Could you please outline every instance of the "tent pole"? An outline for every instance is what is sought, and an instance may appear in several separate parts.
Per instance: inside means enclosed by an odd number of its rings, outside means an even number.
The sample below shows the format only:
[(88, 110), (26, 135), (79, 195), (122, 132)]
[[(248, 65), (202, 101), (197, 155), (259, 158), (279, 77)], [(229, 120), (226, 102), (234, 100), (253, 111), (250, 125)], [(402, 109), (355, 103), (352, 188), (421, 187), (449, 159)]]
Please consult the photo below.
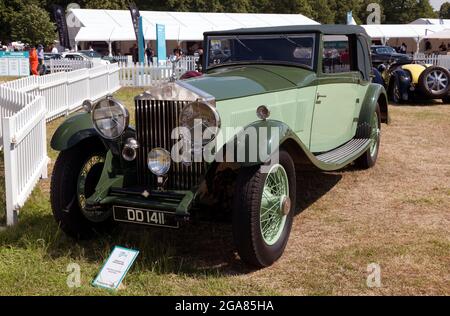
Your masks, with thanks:
[(110, 40), (108, 43), (109, 57), (110, 57), (114, 56), (112, 54), (112, 43)]

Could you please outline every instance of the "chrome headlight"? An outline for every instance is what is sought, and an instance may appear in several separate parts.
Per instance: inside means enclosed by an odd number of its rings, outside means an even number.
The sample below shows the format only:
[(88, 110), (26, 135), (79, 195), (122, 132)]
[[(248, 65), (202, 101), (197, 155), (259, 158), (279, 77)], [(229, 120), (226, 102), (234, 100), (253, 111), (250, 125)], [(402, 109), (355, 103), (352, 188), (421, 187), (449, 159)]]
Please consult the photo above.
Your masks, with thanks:
[(162, 148), (154, 148), (149, 152), (147, 162), (149, 170), (154, 174), (158, 176), (162, 176), (166, 174), (169, 170), (171, 165), (171, 158), (170, 153), (166, 150)]
[(194, 101), (185, 106), (182, 110), (179, 119), (179, 123), (180, 127), (187, 128), (190, 132), (191, 140), (191, 144), (194, 145), (194, 131), (196, 127), (201, 131), (202, 135), (198, 135), (201, 137), (206, 129), (211, 129), (214, 135), (209, 139), (202, 139), (201, 143), (203, 147), (204, 146), (213, 140), (217, 131), (220, 127), (220, 118), (218, 113), (214, 107), (205, 102), (199, 101)]
[(128, 111), (123, 104), (111, 97), (107, 97), (107, 98), (95, 104), (92, 110), (92, 119), (94, 127), (101, 136), (107, 139), (114, 139), (120, 137), (123, 133), (127, 127), (129, 122), (129, 115)]

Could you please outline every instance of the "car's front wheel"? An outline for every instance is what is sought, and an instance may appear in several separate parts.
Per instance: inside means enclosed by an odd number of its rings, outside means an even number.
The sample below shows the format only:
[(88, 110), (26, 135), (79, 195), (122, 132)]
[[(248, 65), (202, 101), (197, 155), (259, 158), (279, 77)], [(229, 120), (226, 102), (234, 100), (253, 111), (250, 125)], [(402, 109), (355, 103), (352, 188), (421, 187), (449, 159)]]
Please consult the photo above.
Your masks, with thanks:
[(403, 103), (402, 93), (401, 93), (398, 81), (396, 78), (393, 78), (392, 85), (391, 84), (390, 98), (394, 104), (399, 104)]
[(286, 151), (280, 150), (279, 155), (279, 161), (269, 166), (265, 165), (241, 169), (238, 178), (234, 197), (233, 218), (233, 233), (235, 244), (241, 259), (247, 263), (257, 267), (266, 267), (275, 262), (284, 252), (291, 230), (296, 197), (296, 182), (294, 162)]
[(60, 152), (54, 166), (51, 183), (51, 203), (54, 216), (57, 222), (65, 233), (75, 238), (80, 239), (90, 238), (96, 232), (102, 232), (109, 228), (111, 223), (110, 214), (102, 210), (88, 210), (86, 207), (86, 199), (90, 197), (94, 192), (102, 173), (106, 154), (103, 146), (95, 142), (84, 142), (74, 147)]

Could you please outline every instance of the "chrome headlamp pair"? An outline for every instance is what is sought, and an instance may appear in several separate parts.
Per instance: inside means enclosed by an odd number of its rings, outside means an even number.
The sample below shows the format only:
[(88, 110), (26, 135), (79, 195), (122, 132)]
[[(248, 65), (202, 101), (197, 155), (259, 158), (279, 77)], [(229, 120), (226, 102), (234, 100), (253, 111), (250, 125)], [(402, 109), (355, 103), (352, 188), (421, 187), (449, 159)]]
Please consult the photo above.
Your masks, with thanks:
[(128, 126), (129, 122), (129, 112), (123, 104), (111, 96), (105, 98), (94, 104), (89, 100), (83, 101), (83, 107), (87, 112), (91, 114), (93, 125), (97, 132), (104, 138), (111, 140), (120, 137), (124, 132)]

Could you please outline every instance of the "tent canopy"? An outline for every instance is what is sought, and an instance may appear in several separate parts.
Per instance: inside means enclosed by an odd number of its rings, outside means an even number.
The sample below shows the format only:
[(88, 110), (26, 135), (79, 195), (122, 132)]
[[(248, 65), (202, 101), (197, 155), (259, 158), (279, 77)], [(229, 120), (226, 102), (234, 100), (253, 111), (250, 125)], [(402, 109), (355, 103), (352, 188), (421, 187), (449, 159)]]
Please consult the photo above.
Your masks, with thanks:
[[(227, 30), (231, 29), (255, 27), (318, 24), (320, 24), (300, 14), (261, 14), (239, 13), (216, 13), (182, 12), (142, 11), (140, 13), (143, 18), (143, 28), (145, 40), (156, 40), (156, 24), (164, 24), (166, 29), (166, 40), (171, 40), (186, 41), (191, 40), (198, 41), (203, 39), (203, 33), (208, 31)], [(125, 10), (105, 10), (83, 9), (73, 9), (71, 12), (80, 23), (81, 27), (78, 33), (75, 37), (75, 41), (79, 42), (86, 41), (130, 41), (135, 40), (135, 34), (132, 25), (131, 15), (129, 11)]]
[(401, 38), (412, 38), (419, 41), (429, 35), (445, 30), (447, 28), (443, 25), (437, 25), (415, 24), (396, 25), (382, 24), (373, 24), (371, 25), (361, 25), (372, 39), (378, 39)]
[(425, 39), (450, 39), (450, 28), (442, 31), (430, 34), (426, 36), (425, 35)]

